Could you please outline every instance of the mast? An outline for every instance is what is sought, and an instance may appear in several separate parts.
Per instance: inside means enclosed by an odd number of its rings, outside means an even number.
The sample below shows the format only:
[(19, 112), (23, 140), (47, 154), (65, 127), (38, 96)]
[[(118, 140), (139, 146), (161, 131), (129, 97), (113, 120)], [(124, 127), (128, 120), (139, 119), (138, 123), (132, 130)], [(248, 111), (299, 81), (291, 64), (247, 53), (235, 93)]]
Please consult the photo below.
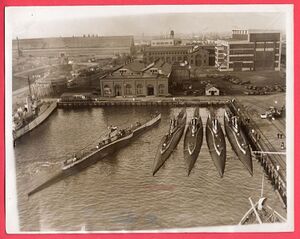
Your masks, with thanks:
[(30, 81), (29, 74), (28, 76), (28, 80), (27, 78), (28, 82), (29, 90), (29, 94), (32, 98), (32, 94)]
[(264, 179), (264, 174), (263, 172), (262, 178), (262, 182), (261, 195), (261, 199), (263, 197), (263, 193)]

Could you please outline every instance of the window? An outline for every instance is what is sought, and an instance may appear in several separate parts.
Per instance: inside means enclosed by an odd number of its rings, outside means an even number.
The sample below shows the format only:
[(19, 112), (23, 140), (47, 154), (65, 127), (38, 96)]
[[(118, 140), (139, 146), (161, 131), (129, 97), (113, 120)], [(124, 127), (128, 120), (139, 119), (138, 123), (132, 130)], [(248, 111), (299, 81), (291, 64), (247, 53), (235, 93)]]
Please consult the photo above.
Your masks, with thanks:
[(104, 88), (104, 96), (110, 96), (111, 94), (111, 88), (107, 85), (105, 85)]
[(161, 84), (158, 86), (158, 90), (159, 94), (164, 94), (165, 92), (165, 85)]
[(131, 95), (132, 93), (132, 88), (130, 84), (127, 84), (125, 88), (125, 94), (127, 95)]
[(137, 89), (137, 95), (139, 95), (143, 94), (143, 88), (142, 84), (138, 84), (137, 87), (136, 91)]
[(115, 85), (115, 95), (118, 96), (122, 95), (122, 90), (120, 85)]

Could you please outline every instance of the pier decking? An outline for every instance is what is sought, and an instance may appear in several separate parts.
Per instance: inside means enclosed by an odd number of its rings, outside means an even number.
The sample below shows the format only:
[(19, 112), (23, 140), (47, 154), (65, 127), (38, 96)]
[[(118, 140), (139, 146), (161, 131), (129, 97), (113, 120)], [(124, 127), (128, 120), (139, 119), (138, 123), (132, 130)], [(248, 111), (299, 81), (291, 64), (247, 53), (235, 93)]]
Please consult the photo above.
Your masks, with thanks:
[[(266, 173), (269, 177), (276, 190), (277, 190), (284, 205), (287, 206), (286, 177), (286, 165), (285, 146), (282, 148), (282, 141), (284, 145), (285, 145), (285, 125), (283, 119), (279, 119), (273, 122), (271, 122), (266, 119), (261, 119), (255, 110), (251, 110), (251, 107), (258, 107), (260, 106), (247, 105), (243, 105), (240, 101), (236, 100), (231, 103), (237, 111), (235, 113), (239, 115), (242, 121), (242, 126), (245, 130), (249, 138), (252, 149), (256, 157), (259, 161), (263, 167)], [(280, 139), (279, 134), (283, 134)], [(280, 128), (278, 124), (282, 124)]]

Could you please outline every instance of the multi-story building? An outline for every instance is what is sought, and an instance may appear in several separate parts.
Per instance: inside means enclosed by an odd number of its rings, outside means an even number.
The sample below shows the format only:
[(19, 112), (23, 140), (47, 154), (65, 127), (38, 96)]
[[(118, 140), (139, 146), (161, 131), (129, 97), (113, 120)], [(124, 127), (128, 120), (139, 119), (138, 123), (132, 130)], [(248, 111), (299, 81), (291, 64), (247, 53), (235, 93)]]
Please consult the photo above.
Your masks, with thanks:
[(281, 33), (277, 31), (259, 30), (232, 30), (232, 38), (228, 40), (222, 40), (218, 41), (215, 50), (215, 64), (217, 68), (221, 71), (244, 71), (267, 70), (273, 70), (280, 71), (281, 51)]
[(101, 95), (105, 97), (112, 97), (121, 96), (125, 97), (148, 96), (168, 96), (168, 83), (171, 70), (171, 65), (161, 60), (157, 60), (150, 64), (145, 66), (143, 62), (134, 61), (120, 68), (100, 79)]
[(157, 39), (151, 40), (151, 46), (174, 46), (175, 44), (175, 40), (171, 38), (169, 39)]
[(210, 55), (208, 50), (200, 46), (193, 46), (177, 45), (172, 46), (157, 47), (145, 47), (144, 52), (143, 58), (145, 63), (149, 64), (155, 60), (160, 59), (166, 62), (171, 64), (184, 62), (192, 66), (200, 67), (205, 66), (209, 66), (209, 59)]
[(176, 45), (172, 46), (167, 46), (161, 47), (163, 46), (147, 47), (145, 48), (143, 58), (145, 63), (148, 64), (158, 59), (160, 59), (167, 62), (168, 63), (183, 62), (188, 60), (188, 56), (189, 52), (192, 48), (191, 46), (187, 46)]

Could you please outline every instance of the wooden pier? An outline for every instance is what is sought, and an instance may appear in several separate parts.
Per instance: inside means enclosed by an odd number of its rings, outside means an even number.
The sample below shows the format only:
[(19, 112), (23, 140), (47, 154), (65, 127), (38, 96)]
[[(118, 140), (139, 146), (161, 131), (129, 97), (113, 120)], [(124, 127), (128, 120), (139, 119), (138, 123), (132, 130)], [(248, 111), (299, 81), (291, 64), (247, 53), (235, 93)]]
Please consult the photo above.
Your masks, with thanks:
[(286, 178), (286, 163), (284, 158), (285, 152), (278, 152), (270, 140), (270, 137), (267, 136), (268, 132), (263, 132), (261, 128), (257, 125), (251, 114), (248, 113), (248, 112), (242, 104), (236, 100), (232, 100), (230, 103), (235, 112), (240, 118), (242, 123), (243, 128), (247, 134), (252, 148), (253, 153), (264, 169), (266, 173), (271, 181), (275, 189), (277, 190), (284, 205), (287, 206)]

